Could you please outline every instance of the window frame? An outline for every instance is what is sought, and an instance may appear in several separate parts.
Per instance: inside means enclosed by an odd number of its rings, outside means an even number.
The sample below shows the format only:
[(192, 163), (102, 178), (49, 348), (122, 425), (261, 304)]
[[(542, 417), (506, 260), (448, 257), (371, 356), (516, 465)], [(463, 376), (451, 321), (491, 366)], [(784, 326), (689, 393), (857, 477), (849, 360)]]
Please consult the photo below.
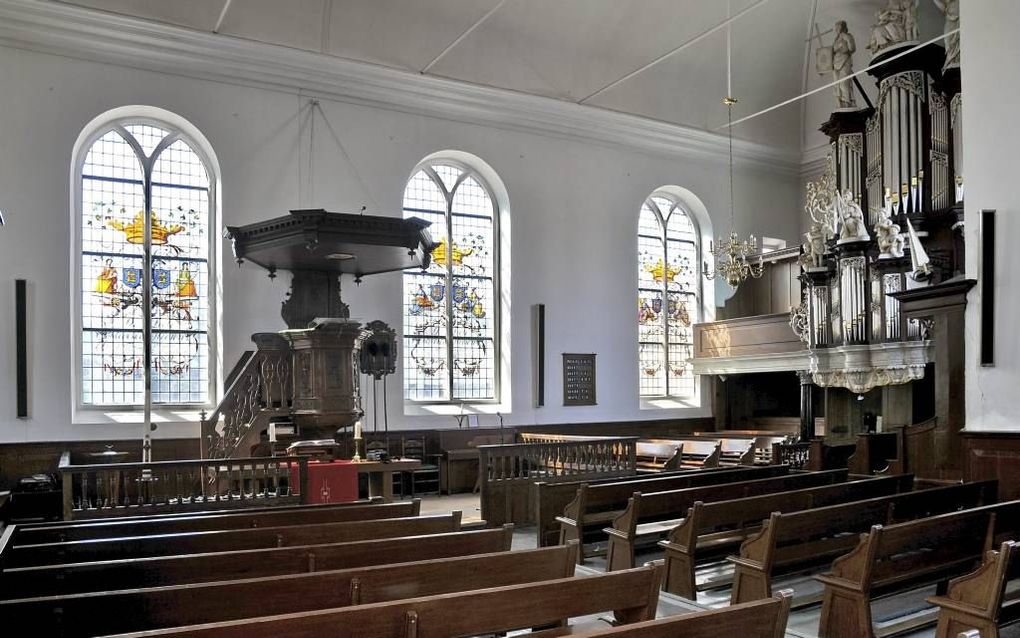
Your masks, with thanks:
[[(639, 209), (636, 238), (640, 241), (642, 235), (640, 225), (642, 210), (647, 206), (655, 216), (658, 224), (659, 234), (657, 239), (661, 242), (663, 263), (668, 265), (669, 241), (694, 243), (694, 280), (696, 284), (694, 309), (695, 315), (691, 319), (691, 354), (693, 355), (694, 342), (693, 326), (701, 321), (704, 314), (704, 283), (702, 270), (703, 258), (701, 229), (695, 216), (682, 198), (666, 190), (656, 190), (647, 196)], [(697, 401), (700, 395), (700, 385), (698, 377), (692, 373), (693, 381), (690, 393), (679, 394), (671, 392), (669, 368), (670, 359), (669, 324), (668, 314), (664, 312), (662, 317), (663, 333), (662, 341), (655, 344), (663, 348), (663, 353), (665, 392), (660, 394), (646, 394), (641, 391), (641, 348), (645, 345), (654, 345), (649, 341), (642, 341), (639, 327), (637, 340), (638, 352), (638, 396), (640, 401), (670, 400), (687, 401)], [(694, 241), (668, 239), (668, 220), (675, 211), (681, 212), (691, 224)], [(670, 207), (665, 217), (659, 205), (654, 202), (655, 197), (670, 201)], [(663, 296), (664, 302), (668, 304), (669, 294), (669, 284), (664, 279), (660, 292)], [(639, 282), (637, 289), (639, 297), (643, 290)]]
[[(83, 169), (89, 153), (99, 140), (112, 131), (117, 131), (134, 152), (143, 176), (142, 192), (144, 201), (152, 205), (152, 171), (162, 152), (178, 141), (184, 141), (202, 162), (208, 178), (207, 253), (208, 323), (206, 334), (208, 361), (207, 399), (205, 403), (181, 403), (151, 402), (153, 416), (168, 412), (197, 411), (214, 407), (219, 400), (220, 348), (219, 277), (220, 254), (219, 239), (220, 220), (217, 164), (208, 154), (202, 144), (180, 126), (155, 116), (127, 114), (104, 121), (82, 136), (72, 167), (72, 199), (71, 268), (72, 346), (71, 385), (73, 414), (121, 414), (140, 413), (145, 403), (123, 405), (119, 404), (85, 403), (82, 397), (82, 374), (83, 338), (82, 303), (83, 287), (81, 274), (83, 266), (82, 233), (83, 205)], [(167, 132), (148, 157), (127, 127), (140, 125), (156, 127)], [(148, 346), (150, 359), (152, 345)]]
[[(502, 210), (491, 186), (478, 170), (460, 160), (440, 156), (427, 159), (416, 166), (405, 182), (401, 198), (401, 208), (402, 216), (408, 210), (403, 204), (408, 185), (418, 173), (424, 171), (443, 194), (446, 201), (446, 209), (444, 213), (446, 235), (452, 247), (452, 209), (455, 193), (466, 178), (472, 177), (486, 193), (492, 206), (492, 243), (493, 259), (492, 263), (493, 301), (492, 307), (493, 327), (493, 396), (489, 398), (454, 398), (453, 393), (453, 354), (454, 344), (453, 329), (452, 294), (446, 294), (444, 298), (447, 329), (446, 341), (447, 365), (447, 381), (449, 389), (449, 399), (411, 399), (406, 397), (406, 359), (401, 355), (401, 393), (404, 404), (414, 406), (428, 406), (499, 405), (502, 399), (502, 253), (502, 236), (500, 222)], [(447, 190), (446, 186), (433, 167), (439, 165), (451, 166), (461, 171), (451, 190)], [(406, 318), (406, 307), (402, 296), (401, 305), (401, 346), (407, 348), (404, 326)], [(452, 259), (446, 268), (445, 281), (447, 286), (453, 286)], [(403, 284), (405, 274), (421, 272), (421, 269), (404, 269), (401, 278), (401, 295), (406, 294)]]

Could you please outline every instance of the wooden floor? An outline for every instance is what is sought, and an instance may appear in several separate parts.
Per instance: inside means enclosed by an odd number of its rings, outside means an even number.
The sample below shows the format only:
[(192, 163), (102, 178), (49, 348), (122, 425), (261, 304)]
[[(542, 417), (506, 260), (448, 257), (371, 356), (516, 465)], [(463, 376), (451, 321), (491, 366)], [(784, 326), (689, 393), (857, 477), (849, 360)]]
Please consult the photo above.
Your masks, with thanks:
[[(916, 590), (876, 601), (873, 608), (874, 618), (878, 629), (891, 629), (905, 618), (914, 618), (913, 614), (933, 613), (934, 609), (925, 602), (926, 597), (934, 594), (934, 586)], [(720, 588), (699, 593), (697, 603), (663, 592), (660, 596), (658, 617), (679, 615), (705, 609), (729, 605), (730, 587), (724, 584)], [(458, 494), (446, 496), (422, 496), (421, 514), (438, 514), (456, 510), (463, 511), (464, 523), (480, 521), (480, 498), (478, 494)], [(788, 623), (787, 634), (788, 638), (816, 638), (820, 612), (818, 604), (792, 611)], [(822, 587), (808, 575), (794, 575), (776, 580), (775, 589), (792, 586), (797, 593), (796, 599), (821, 593)], [(698, 583), (713, 579), (725, 583), (732, 571), (725, 563), (698, 569)], [(537, 545), (534, 527), (520, 527), (514, 532), (513, 549), (533, 548)], [(605, 560), (601, 556), (586, 560), (586, 565), (578, 568), (578, 574), (599, 573), (605, 571)], [(898, 634), (901, 638), (929, 638), (934, 636), (934, 627), (924, 630)], [(639, 563), (663, 559), (662, 551), (650, 550), (639, 553)], [(1001, 638), (1020, 638), (1020, 624), (1001, 629)]]

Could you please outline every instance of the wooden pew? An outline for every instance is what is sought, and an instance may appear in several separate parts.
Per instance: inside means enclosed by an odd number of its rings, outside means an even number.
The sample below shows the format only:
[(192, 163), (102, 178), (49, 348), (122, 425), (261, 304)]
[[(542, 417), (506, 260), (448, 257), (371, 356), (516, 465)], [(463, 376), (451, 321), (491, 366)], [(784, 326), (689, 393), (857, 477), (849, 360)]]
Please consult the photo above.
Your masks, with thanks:
[(680, 469), (683, 451), (683, 442), (667, 440), (649, 440), (641, 439), (636, 444), (636, 465), (638, 473), (651, 473), (665, 471), (671, 471)]
[(602, 478), (552, 482), (542, 481), (536, 482), (533, 487), (534, 492), (536, 527), (539, 547), (558, 544), (559, 539), (559, 524), (555, 517), (563, 514), (565, 507), (576, 497), (576, 493), (581, 485), (600, 485), (614, 483), (694, 475), (721, 471), (725, 468), (716, 468), (704, 470), (694, 468), (689, 469), (661, 472), (653, 476), (641, 474), (625, 477)]
[(420, 515), (420, 498), (411, 501), (367, 503), (290, 506), (211, 513), (159, 515), (149, 517), (119, 518), (104, 520), (88, 520), (42, 525), (19, 525), (17, 535), (14, 540), (16, 545), (46, 543), (93, 539), (216, 530), (260, 528), (309, 524), (412, 517)]
[(910, 520), (995, 502), (997, 481), (988, 481), (947, 486), (795, 512), (775, 512), (763, 523), (761, 531), (749, 537), (740, 547), (739, 556), (728, 557), (735, 567), (731, 604), (766, 598), (772, 595), (772, 578), (779, 574), (802, 569), (842, 554), (856, 547), (859, 534), (868, 531), (872, 525)]
[(754, 465), (756, 461), (756, 456), (755, 439), (749, 439), (720, 437), (719, 441), (721, 446), (720, 459), (720, 465), (727, 466), (747, 466)]
[(658, 539), (667, 533), (680, 522), (679, 517), (685, 514), (698, 501), (709, 502), (821, 486), (846, 481), (848, 474), (846, 470), (806, 473), (725, 484), (650, 493), (635, 492), (629, 500), (627, 508), (613, 520), (612, 526), (603, 530), (608, 536), (607, 571), (633, 568), (636, 543), (643, 539)]
[(925, 583), (940, 582), (939, 593), (946, 591), (942, 585), (947, 579), (970, 572), (1000, 534), (1014, 536), (1020, 528), (1020, 501), (1009, 501), (920, 519), (888, 526), (874, 525), (851, 552), (835, 560), (829, 572), (814, 577), (824, 585), (819, 632), (819, 638), (871, 638), (874, 634), (871, 612), (871, 601), (874, 596), (911, 589)]
[(695, 570), (698, 560), (706, 554), (718, 556), (720, 551), (730, 549), (760, 529), (762, 521), (774, 512), (793, 512), (845, 502), (867, 499), (909, 491), (913, 485), (913, 478), (910, 474), (839, 483), (832, 485), (708, 503), (696, 501), (683, 520), (669, 532), (667, 539), (659, 542), (665, 553), (665, 590), (692, 600), (696, 599)]
[(982, 565), (975, 571), (950, 581), (946, 594), (929, 597), (928, 602), (939, 607), (935, 638), (954, 638), (968, 633), (968, 638), (998, 638), (1000, 626), (1020, 619), (1020, 601), (1015, 598), (1006, 599), (1006, 585), (1020, 574), (1020, 543), (1013, 541), (1002, 542), (999, 550), (987, 552)]
[[(539, 503), (548, 503), (545, 513), (562, 503), (553, 521), (559, 525), (557, 541), (561, 544), (571, 540), (582, 540), (583, 532), (597, 530), (620, 514), (635, 491), (654, 492), (788, 475), (789, 468), (782, 466), (766, 466), (755, 468), (748, 467), (704, 470), (688, 470), (678, 474), (634, 477), (601, 482), (573, 483), (560, 486), (553, 484), (540, 484)], [(540, 542), (549, 536), (539, 526)], [(545, 519), (540, 511), (540, 521)]]
[(30, 545), (16, 545), (7, 551), (2, 563), (3, 567), (21, 567), (188, 554), (320, 544), (330, 542), (344, 542), (461, 531), (461, 512), (456, 511), (451, 514), (388, 519), (234, 530), (215, 530), (174, 534), (94, 539)]
[[(119, 638), (167, 636), (182, 638), (214, 637), (219, 638), (307, 637), (318, 636), (370, 638), (420, 638), (466, 636), (504, 632), (516, 629), (566, 624), (569, 618), (598, 614), (611, 611), (620, 625), (653, 619), (656, 612), (661, 568), (653, 565), (614, 573), (554, 580), (348, 607), (126, 634)], [(540, 632), (535, 636), (563, 636), (575, 629), (561, 626), (547, 632)]]
[(706, 468), (719, 467), (722, 455), (722, 445), (720, 441), (716, 440), (684, 440), (683, 444), (680, 463), (680, 467), (695, 467)]
[(332, 570), (506, 551), (510, 550), (513, 526), (507, 525), (502, 528), (441, 534), (255, 550), (245, 550), (198, 554), (5, 569), (0, 576), (0, 599), (7, 599), (79, 593), (109, 588), (110, 582), (123, 589), (165, 586)]
[(743, 638), (785, 638), (790, 607), (791, 593), (783, 591), (773, 598), (716, 609), (637, 623), (579, 634), (585, 638), (676, 638), (680, 637), (703, 638), (718, 636), (739, 636)]
[(0, 601), (0, 616), (11, 618), (30, 618), (35, 635), (70, 638), (147, 630), (342, 607), (572, 577), (576, 561), (577, 543), (568, 546), (486, 554), (332, 571), (165, 587), (88, 593), (5, 601)]

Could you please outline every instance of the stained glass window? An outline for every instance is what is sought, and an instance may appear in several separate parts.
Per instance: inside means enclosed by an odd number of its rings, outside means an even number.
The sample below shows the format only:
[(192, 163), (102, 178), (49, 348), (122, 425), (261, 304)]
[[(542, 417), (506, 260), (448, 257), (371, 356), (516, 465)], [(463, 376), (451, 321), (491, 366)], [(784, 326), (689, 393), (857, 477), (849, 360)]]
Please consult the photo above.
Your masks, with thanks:
[(664, 193), (656, 192), (645, 201), (640, 213), (638, 232), (638, 286), (639, 388), (641, 396), (692, 397), (695, 385), (689, 358), (693, 356), (693, 323), (699, 320), (700, 310), (699, 247), (697, 230), (691, 218), (676, 199)]
[(430, 268), (409, 270), (404, 272), (404, 322), (403, 329), (404, 397), (412, 401), (434, 402), (496, 399), (498, 390), (497, 355), (497, 322), (499, 314), (497, 259), (498, 234), (496, 210), (490, 191), (477, 174), (457, 164), (441, 162), (424, 166), (412, 176), (405, 189), (403, 207), (404, 217), (417, 217), (430, 222), (429, 232), (438, 246), (433, 252)]
[[(152, 400), (154, 404), (191, 405), (208, 403), (210, 391), (210, 248), (211, 195), (209, 170), (190, 142), (177, 131), (156, 123), (122, 122), (109, 127), (88, 148), (81, 166), (80, 186), (80, 401), (83, 406), (134, 406), (143, 404), (145, 387), (144, 287), (148, 279), (150, 298)], [(150, 218), (149, 235), (145, 229), (145, 210)], [(145, 262), (146, 244), (151, 249), (148, 267)]]

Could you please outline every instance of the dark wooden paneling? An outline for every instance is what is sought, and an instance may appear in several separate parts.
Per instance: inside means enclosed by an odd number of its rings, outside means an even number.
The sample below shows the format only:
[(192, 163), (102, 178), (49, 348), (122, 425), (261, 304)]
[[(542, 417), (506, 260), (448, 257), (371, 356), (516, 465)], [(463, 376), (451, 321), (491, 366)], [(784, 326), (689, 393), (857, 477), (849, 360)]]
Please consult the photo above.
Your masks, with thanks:
[[(60, 455), (69, 449), (75, 457), (92, 452), (102, 452), (109, 443), (117, 450), (131, 453), (126, 461), (140, 461), (140, 442), (136, 440), (115, 440), (111, 441), (67, 441), (0, 444), (0, 490), (10, 489), (22, 477), (37, 473), (56, 473)], [(516, 432), (538, 432), (583, 435), (608, 435), (654, 437), (667, 437), (714, 429), (713, 418), (703, 418), (554, 424), (505, 427), (508, 436)], [(402, 438), (425, 438), (427, 453), (441, 453), (439, 432), (463, 431), (467, 439), (486, 434), (498, 434), (498, 428), (445, 428), (390, 431), (389, 436), (391, 453), (399, 456)], [(153, 460), (195, 459), (200, 457), (199, 439), (154, 439), (153, 444)], [(383, 432), (365, 432), (366, 438), (384, 438)]]
[[(141, 443), (136, 440), (116, 440), (112, 441), (72, 441), (17, 443), (0, 444), (0, 489), (10, 489), (20, 478), (38, 473), (56, 473), (60, 455), (69, 449), (76, 457), (93, 452), (101, 452), (111, 443), (116, 450), (130, 453), (126, 461), (141, 461)], [(199, 440), (195, 439), (153, 439), (153, 460), (173, 460), (199, 457)]]
[(967, 481), (994, 479), (999, 481), (999, 500), (1020, 499), (1020, 432), (1008, 433), (965, 432), (961, 433), (964, 447), (964, 477)]

